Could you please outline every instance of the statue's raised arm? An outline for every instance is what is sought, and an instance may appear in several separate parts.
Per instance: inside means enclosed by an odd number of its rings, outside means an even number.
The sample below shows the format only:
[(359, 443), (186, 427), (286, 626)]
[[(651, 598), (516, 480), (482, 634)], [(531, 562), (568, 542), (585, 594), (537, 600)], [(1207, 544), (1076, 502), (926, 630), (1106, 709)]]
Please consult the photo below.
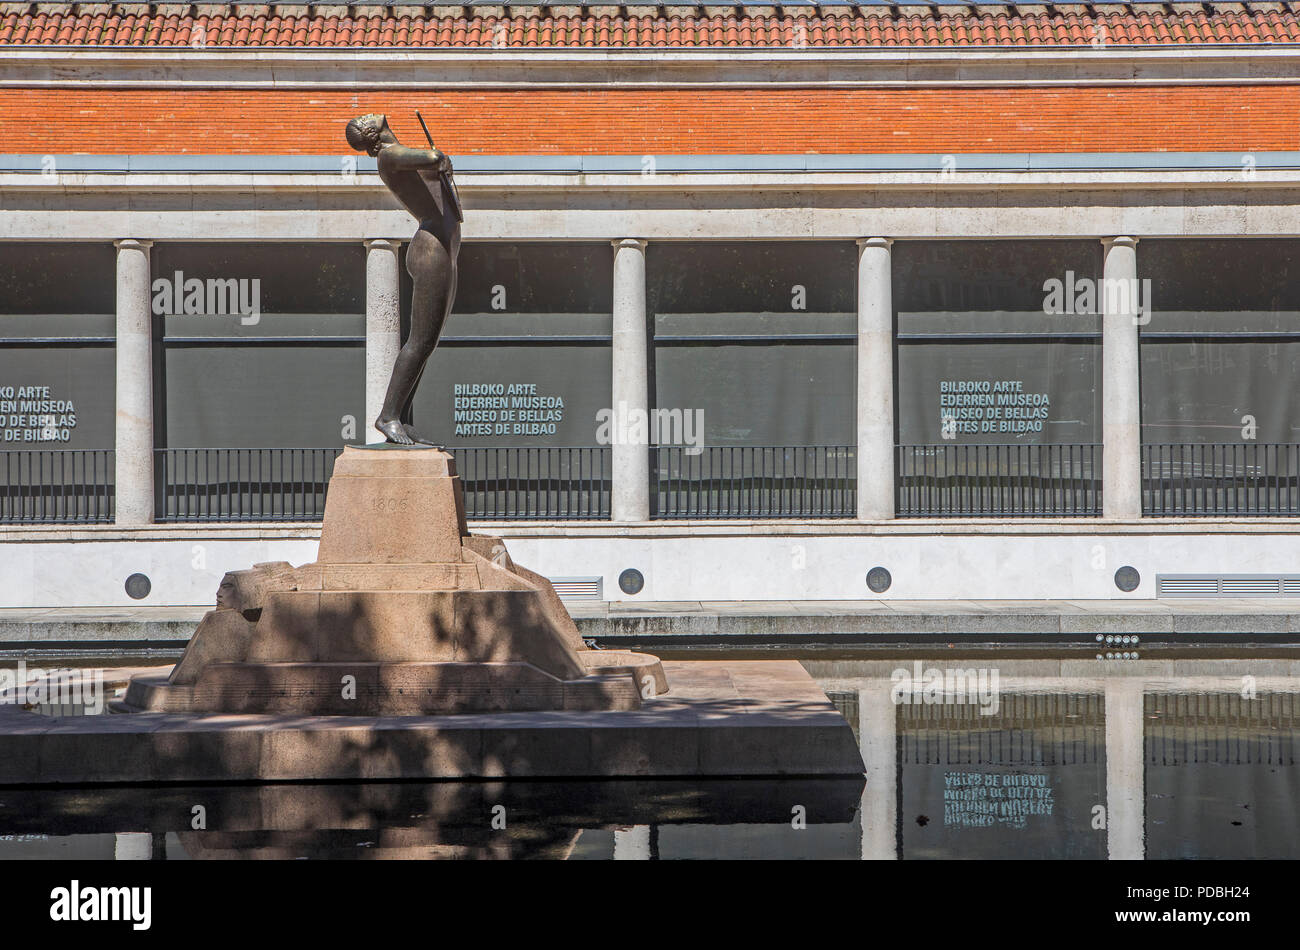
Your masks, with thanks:
[(399, 144), (381, 151), (378, 160), (394, 170), (429, 170), (445, 173), (451, 173), (451, 163), (447, 155), (438, 149), (416, 149)]

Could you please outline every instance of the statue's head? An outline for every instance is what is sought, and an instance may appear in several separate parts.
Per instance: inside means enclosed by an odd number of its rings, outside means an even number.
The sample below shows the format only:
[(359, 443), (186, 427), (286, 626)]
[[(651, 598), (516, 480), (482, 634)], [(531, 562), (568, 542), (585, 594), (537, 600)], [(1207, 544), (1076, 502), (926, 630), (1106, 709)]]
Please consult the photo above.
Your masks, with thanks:
[(223, 577), (218, 589), (216, 600), (217, 607), (228, 609), (238, 609), (240, 605), (240, 596), (237, 572), (228, 572)]
[(348, 123), (345, 132), (348, 143), (354, 150), (363, 151), (373, 157), (377, 155), (383, 134), (388, 130), (387, 117), (382, 114), (367, 114), (353, 119)]
[(222, 579), (217, 592), (216, 604), (219, 609), (232, 609), (244, 612), (247, 617), (249, 611), (261, 609), (269, 592), (286, 588), (275, 586), (282, 581), (288, 585), (287, 589), (296, 589), (292, 584), (293, 568), (286, 562), (267, 562), (256, 564), (250, 569), (227, 572)]

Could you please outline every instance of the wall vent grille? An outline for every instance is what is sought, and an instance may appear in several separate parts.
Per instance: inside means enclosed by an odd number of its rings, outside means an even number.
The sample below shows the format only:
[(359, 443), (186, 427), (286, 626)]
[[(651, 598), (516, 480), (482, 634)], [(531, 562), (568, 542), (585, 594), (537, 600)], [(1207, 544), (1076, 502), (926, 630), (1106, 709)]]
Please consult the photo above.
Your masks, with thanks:
[(588, 601), (592, 600), (599, 601), (603, 600), (603, 577), (569, 577), (567, 578), (550, 578), (551, 583), (561, 600)]
[(1156, 582), (1158, 597), (1300, 597), (1300, 575), (1157, 575)]

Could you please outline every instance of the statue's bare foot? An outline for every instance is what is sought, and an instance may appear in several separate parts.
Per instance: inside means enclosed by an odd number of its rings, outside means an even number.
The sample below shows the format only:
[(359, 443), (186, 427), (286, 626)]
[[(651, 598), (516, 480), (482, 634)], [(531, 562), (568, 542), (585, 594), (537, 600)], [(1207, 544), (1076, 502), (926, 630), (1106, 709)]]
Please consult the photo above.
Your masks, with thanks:
[(375, 422), (375, 428), (383, 434), (388, 442), (407, 445), (413, 444), (413, 439), (407, 435), (406, 429), (399, 420), (385, 420), (381, 418)]
[(404, 425), (405, 432), (409, 439), (414, 443), (432, 446), (441, 450), (443, 446), (419, 435), (411, 425)]

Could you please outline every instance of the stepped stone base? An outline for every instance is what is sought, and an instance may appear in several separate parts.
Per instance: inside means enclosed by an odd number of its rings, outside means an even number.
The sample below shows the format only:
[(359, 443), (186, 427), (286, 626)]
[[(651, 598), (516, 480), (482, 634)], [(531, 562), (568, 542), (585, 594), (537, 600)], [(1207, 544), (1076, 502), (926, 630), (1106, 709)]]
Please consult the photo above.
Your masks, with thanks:
[[(123, 702), (128, 711), (172, 712), (176, 711), (328, 715), (395, 716), (520, 711), (636, 710), (642, 705), (635, 681), (626, 673), (597, 673), (564, 682), (526, 663), (282, 663), (260, 664), (225, 663), (211, 666), (199, 683), (191, 686), (172, 686), (163, 675), (133, 677)], [(343, 686), (346, 677), (353, 679), (348, 689)]]
[(127, 711), (293, 713), (308, 715), (426, 715), (500, 711), (635, 710), (644, 698), (667, 693), (669, 686), (660, 661), (650, 655), (589, 650), (548, 580), (513, 563), (501, 539), (468, 534), (461, 486), (452, 455), (430, 447), (347, 447), (336, 463), (329, 489), (317, 562), (295, 568), (281, 561), (227, 574), (218, 593), (217, 608), (206, 615), (169, 678), (136, 676), (119, 708)]
[[(56, 718), (0, 703), (0, 785), (64, 785), (239, 782), (388, 781), (423, 779), (824, 776), (861, 775), (865, 769), (850, 726), (800, 664), (792, 661), (688, 661), (663, 664), (674, 688), (669, 694), (641, 699), (641, 709), (484, 712), (458, 715), (386, 716), (162, 712)], [(135, 791), (133, 801), (149, 799)]]

